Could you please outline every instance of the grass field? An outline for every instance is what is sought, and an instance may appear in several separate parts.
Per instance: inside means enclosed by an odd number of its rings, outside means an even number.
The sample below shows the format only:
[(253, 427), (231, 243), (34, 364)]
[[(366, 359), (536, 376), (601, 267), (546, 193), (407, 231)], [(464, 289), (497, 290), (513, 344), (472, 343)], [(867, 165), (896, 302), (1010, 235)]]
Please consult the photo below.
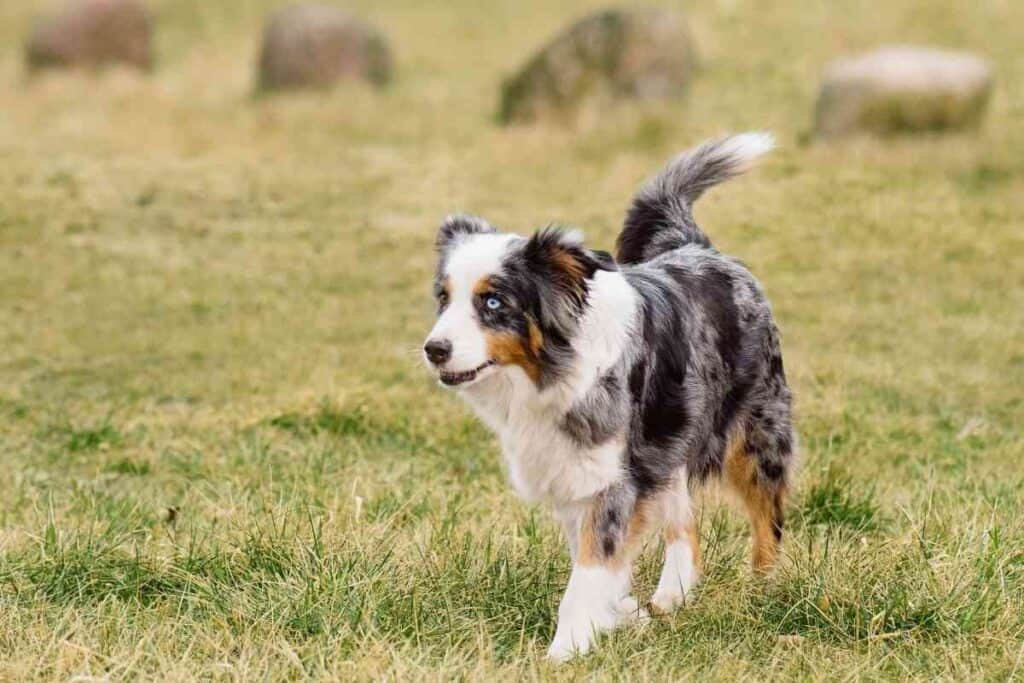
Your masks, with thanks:
[[(712, 0), (687, 3), (703, 58), (703, 72), (683, 102), (614, 109), (577, 129), (495, 127), (498, 80), (589, 2), (347, 2), (383, 29), (395, 46), (399, 78), (383, 93), (352, 84), (324, 94), (253, 100), (252, 67), (266, 1), (159, 0), (158, 69), (149, 78), (118, 71), (25, 81), (19, 51), (37, 1), (3, 0), (0, 18), (0, 680), (156, 680), (661, 678), (935, 679), (1000, 680), (1024, 677), (1024, 55), (1020, 40), (1024, 4), (1013, 0), (889, 2)], [(671, 154), (714, 134), (745, 129), (773, 129), (783, 146), (754, 174), (709, 194), (697, 215), (720, 247), (750, 263), (774, 301), (797, 403), (804, 465), (791, 506), (785, 557), (776, 577), (760, 582), (748, 572), (743, 519), (709, 498), (700, 515), (707, 574), (696, 600), (674, 616), (604, 638), (594, 655), (556, 670), (542, 660), (569, 562), (553, 523), (517, 501), (503, 481), (496, 444), (454, 396), (435, 387), (415, 352), (432, 318), (429, 284), (434, 226), (449, 210), (470, 210), (520, 232), (555, 220), (581, 226), (595, 245), (610, 248), (632, 190)], [(828, 58), (889, 40), (934, 43), (979, 50), (997, 66), (997, 88), (985, 126), (976, 134), (805, 144), (817, 76)], [(638, 570), (639, 593), (648, 596), (658, 575), (653, 546)]]

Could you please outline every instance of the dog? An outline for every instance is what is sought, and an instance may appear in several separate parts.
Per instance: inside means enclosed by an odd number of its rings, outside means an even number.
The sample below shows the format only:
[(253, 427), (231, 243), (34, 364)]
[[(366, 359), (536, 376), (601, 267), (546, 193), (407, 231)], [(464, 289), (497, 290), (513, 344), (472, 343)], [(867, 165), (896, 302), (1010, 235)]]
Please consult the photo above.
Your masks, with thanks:
[(558, 662), (589, 651), (598, 633), (650, 615), (630, 593), (632, 564), (648, 531), (661, 527), (665, 545), (664, 566), (649, 608), (664, 615), (683, 603), (699, 578), (701, 549), (690, 494), (710, 480), (720, 480), (737, 493), (751, 521), (753, 570), (767, 573), (777, 560), (783, 531), (783, 508), (795, 457), (791, 393), (785, 377), (778, 329), (760, 284), (742, 263), (718, 252), (694, 220), (691, 207), (706, 189), (745, 171), (775, 144), (768, 133), (747, 133), (710, 141), (677, 157), (637, 192), (624, 220), (615, 255), (585, 247), (579, 232), (549, 226), (528, 237), (500, 232), (482, 218), (456, 214), (443, 220), (436, 237), (438, 260), (434, 285), (438, 318), (423, 347), (425, 360), (442, 385), (456, 389), (499, 439), (508, 478), (521, 499), (550, 505), (567, 538), (572, 565), (548, 656)]

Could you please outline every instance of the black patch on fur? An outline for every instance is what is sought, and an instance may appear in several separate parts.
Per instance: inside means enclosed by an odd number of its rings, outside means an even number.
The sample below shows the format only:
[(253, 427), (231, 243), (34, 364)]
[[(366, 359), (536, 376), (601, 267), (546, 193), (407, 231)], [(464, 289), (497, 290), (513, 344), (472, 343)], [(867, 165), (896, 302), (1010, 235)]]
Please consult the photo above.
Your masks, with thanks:
[(435, 246), (438, 251), (445, 251), (451, 244), (453, 239), (459, 236), (475, 234), (489, 234), (497, 231), (485, 220), (475, 216), (461, 214), (448, 216), (440, 225), (435, 241)]
[(606, 489), (595, 497), (592, 521), (593, 527), (593, 535), (605, 560), (612, 558), (622, 546), (638, 499), (637, 490), (627, 482), (619, 482)]
[(764, 462), (759, 465), (759, 468), (764, 477), (773, 482), (778, 482), (785, 474), (784, 468), (780, 464), (772, 462)]
[(740, 315), (733, 298), (733, 279), (728, 273), (707, 268), (698, 275), (678, 267), (667, 266), (666, 270), (679, 285), (689, 299), (701, 307), (715, 333), (715, 347), (729, 385), (716, 414), (714, 425), (715, 435), (722, 439), (726, 438), (729, 430), (754, 381), (753, 370), (753, 359), (746, 358), (740, 322)]
[(711, 241), (696, 225), (690, 216), (690, 210), (682, 198), (662, 195), (651, 196), (641, 195), (635, 198), (624, 220), (624, 227), (617, 240), (616, 261), (625, 264), (639, 263), (657, 255), (651, 249), (656, 239), (666, 237), (666, 233), (671, 233), (671, 248), (677, 248), (687, 244), (694, 244), (704, 247), (711, 247)]
[(793, 449), (791, 433), (787, 430), (776, 434), (776, 450), (780, 455), (785, 456), (789, 455)]
[[(638, 273), (630, 273), (629, 280), (641, 295), (642, 318), (641, 341), (644, 351), (630, 370), (628, 384), (634, 411), (628, 450), (628, 462), (630, 473), (640, 492), (644, 493), (667, 484), (683, 461), (683, 454), (677, 442), (688, 423), (685, 380), (687, 375), (688, 351), (679, 295), (665, 280)], [(662, 451), (662, 457), (650, 457), (654, 450)]]
[(609, 271), (614, 271), (618, 270), (618, 266), (612, 254), (606, 251), (600, 250), (592, 250), (590, 253), (596, 262), (599, 269)]
[(581, 446), (590, 447), (600, 445), (624, 429), (628, 420), (629, 403), (626, 394), (623, 379), (613, 370), (605, 374), (586, 395), (566, 413), (561, 424), (562, 430)]
[[(691, 306), (701, 312), (701, 319), (713, 334), (714, 344), (710, 345), (710, 337), (702, 332), (701, 353), (713, 352), (713, 357), (704, 361), (709, 367), (710, 385), (725, 385), (724, 394), (710, 407), (714, 415), (711, 438), (706, 442), (703, 457), (690, 459), (691, 474), (700, 480), (720, 470), (724, 456), (724, 448), (731, 430), (756, 378), (756, 357), (752, 357), (752, 351), (745, 348), (741, 316), (734, 299), (734, 284), (732, 276), (723, 270), (705, 268), (698, 272), (675, 266), (667, 265), (665, 269)], [(706, 448), (709, 443), (714, 444), (713, 448)]]

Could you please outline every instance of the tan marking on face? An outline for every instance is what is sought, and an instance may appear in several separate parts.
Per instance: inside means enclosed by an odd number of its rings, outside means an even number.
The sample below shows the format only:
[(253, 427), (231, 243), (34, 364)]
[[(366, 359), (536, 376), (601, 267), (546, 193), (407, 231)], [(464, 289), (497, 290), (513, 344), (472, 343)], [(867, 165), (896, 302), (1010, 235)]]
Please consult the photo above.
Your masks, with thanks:
[(775, 536), (774, 525), (780, 521), (782, 504), (785, 496), (785, 488), (781, 487), (773, 491), (763, 484), (757, 474), (756, 464), (744, 447), (745, 435), (740, 434), (733, 437), (728, 445), (724, 466), (725, 479), (732, 490), (740, 499), (750, 519), (752, 534), (752, 564), (755, 572), (766, 575), (774, 566), (778, 557), (780, 542)]
[(540, 376), (540, 367), (537, 357), (525, 343), (526, 341), (521, 336), (513, 332), (485, 331), (485, 335), (488, 357), (495, 360), (499, 365), (516, 365), (522, 368), (534, 383), (538, 383)]
[[(540, 361), (540, 352), (543, 345), (543, 334), (536, 323), (528, 316), (528, 338), (524, 339), (516, 333), (507, 331), (485, 331), (488, 356), (502, 365), (516, 365), (522, 368), (534, 383), (538, 382), (541, 374)], [(481, 296), (491, 292), (494, 284), (487, 278), (483, 278), (474, 285), (473, 291), (474, 295)]]
[(482, 295), (490, 292), (493, 288), (490, 277), (484, 277), (477, 281), (473, 286), (472, 291), (474, 295)]

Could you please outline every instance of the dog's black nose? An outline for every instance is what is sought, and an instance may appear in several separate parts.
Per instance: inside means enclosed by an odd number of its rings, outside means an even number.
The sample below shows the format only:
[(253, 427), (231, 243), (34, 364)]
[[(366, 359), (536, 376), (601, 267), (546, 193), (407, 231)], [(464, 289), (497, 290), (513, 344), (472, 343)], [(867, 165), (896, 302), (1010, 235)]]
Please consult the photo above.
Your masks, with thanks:
[(428, 340), (424, 347), (425, 353), (430, 362), (436, 365), (440, 365), (446, 362), (450, 359), (452, 350), (452, 345), (450, 341), (446, 340)]

